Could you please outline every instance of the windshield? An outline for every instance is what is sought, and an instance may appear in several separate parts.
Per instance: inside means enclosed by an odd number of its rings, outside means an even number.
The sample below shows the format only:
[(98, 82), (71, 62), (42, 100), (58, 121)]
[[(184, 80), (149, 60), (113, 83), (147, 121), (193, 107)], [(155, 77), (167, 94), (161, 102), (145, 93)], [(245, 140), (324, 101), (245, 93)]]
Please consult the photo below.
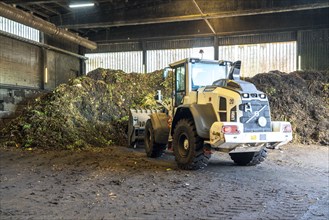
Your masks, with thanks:
[(208, 85), (212, 85), (215, 80), (227, 78), (227, 74), (229, 70), (229, 67), (225, 66), (221, 66), (217, 63), (205, 63), (199, 62), (197, 63), (193, 63), (191, 64), (192, 70), (192, 90), (196, 90), (201, 87), (204, 87)]

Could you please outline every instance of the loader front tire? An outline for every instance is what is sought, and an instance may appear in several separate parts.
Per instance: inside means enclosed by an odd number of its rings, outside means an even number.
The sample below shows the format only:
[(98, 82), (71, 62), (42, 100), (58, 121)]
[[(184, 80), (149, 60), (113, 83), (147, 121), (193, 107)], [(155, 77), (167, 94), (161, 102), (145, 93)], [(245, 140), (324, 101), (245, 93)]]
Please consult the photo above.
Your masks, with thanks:
[(162, 155), (164, 152), (166, 146), (163, 144), (159, 144), (155, 142), (154, 134), (154, 130), (152, 125), (151, 120), (147, 120), (145, 127), (145, 137), (144, 135), (145, 150), (148, 157), (155, 158), (162, 156)]
[(173, 139), (173, 144), (175, 159), (179, 168), (186, 170), (193, 170), (200, 169), (206, 167), (209, 161), (210, 157), (210, 153), (204, 149), (204, 143), (203, 139), (198, 136), (196, 130), (193, 119), (181, 119), (177, 124), (174, 130)]
[(257, 152), (239, 153), (233, 153), (229, 154), (231, 158), (237, 165), (244, 166), (253, 166), (259, 164), (264, 161), (267, 156), (267, 149), (265, 148)]

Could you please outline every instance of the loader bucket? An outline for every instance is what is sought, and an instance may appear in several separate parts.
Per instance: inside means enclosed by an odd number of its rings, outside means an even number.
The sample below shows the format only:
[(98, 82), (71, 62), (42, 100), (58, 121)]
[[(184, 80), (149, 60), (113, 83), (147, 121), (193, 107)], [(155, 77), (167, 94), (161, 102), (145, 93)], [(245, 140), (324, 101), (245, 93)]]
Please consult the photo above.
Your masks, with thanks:
[(143, 142), (144, 140), (144, 134), (146, 121), (150, 118), (150, 114), (157, 112), (159, 112), (159, 110), (134, 109), (130, 109), (129, 115), (128, 130), (128, 146), (136, 148), (137, 144)]

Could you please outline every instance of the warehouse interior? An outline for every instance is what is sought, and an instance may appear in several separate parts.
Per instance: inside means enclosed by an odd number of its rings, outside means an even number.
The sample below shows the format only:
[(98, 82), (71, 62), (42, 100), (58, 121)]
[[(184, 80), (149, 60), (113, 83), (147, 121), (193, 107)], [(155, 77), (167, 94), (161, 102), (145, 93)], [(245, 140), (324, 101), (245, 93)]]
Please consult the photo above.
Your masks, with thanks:
[[(1, 85), (11, 89), (22, 87), (29, 87), (35, 89), (52, 89), (65, 82), (71, 77), (78, 76), (86, 73), (86, 64), (89, 71), (97, 67), (98, 62), (92, 59), (86, 60), (86, 54), (94, 57), (98, 54), (111, 53), (117, 56), (127, 56), (128, 62), (136, 65), (131, 67), (119, 66), (111, 62), (110, 65), (132, 72), (150, 72), (165, 67), (167, 60), (152, 69), (147, 67), (162, 62), (146, 55), (151, 51), (207, 47), (212, 51), (207, 56), (212, 59), (229, 59), (221, 55), (218, 47), (225, 46), (285, 42), (295, 42), (293, 68), (306, 70), (311, 69), (323, 70), (328, 68), (328, 4), (327, 0), (305, 1), (173, 1), (168, 0), (150, 1), (123, 1), (119, 0), (103, 1), (93, 1), (94, 7), (70, 8), (71, 1), (20, 1), (13, 0), (1, 2), (2, 10), (6, 11), (5, 6), (29, 13), (33, 17), (49, 22), (58, 28), (67, 30), (97, 44), (87, 47), (80, 45), (78, 41), (72, 42), (62, 38), (57, 32), (45, 33), (41, 31), (33, 34), (39, 36), (32, 42), (14, 34), (15, 28), (10, 26), (6, 27), (6, 21), (2, 20), (1, 41), (1, 72)], [(31, 60), (22, 60), (16, 54), (26, 54)], [(48, 75), (45, 81), (45, 68), (47, 68)], [(19, 64), (13, 68), (12, 63)], [(176, 53), (184, 53), (177, 50)]]
[[(6, 176), (11, 176), (15, 169), (8, 164), (24, 157), (24, 162), (35, 166), (24, 170), (40, 182), (50, 177), (51, 190), (31, 184), (29, 192), (21, 183), (16, 186), (33, 196), (40, 196), (39, 201), (46, 204), (39, 213), (36, 207), (23, 204), (16, 209), (8, 208), (13, 200), (4, 201), (0, 197), (0, 218), (18, 217), (100, 219), (226, 219), (262, 219), (266, 218), (289, 219), (326, 219), (329, 215), (325, 207), (329, 204), (328, 177), (329, 112), (328, 108), (329, 50), (329, 0), (138, 0), (88, 0), (83, 1), (71, 0), (46, 1), (40, 0), (2, 0), (0, 4), (0, 149), (0, 188), (5, 198), (10, 198)], [(150, 89), (164, 89), (163, 96), (170, 94), (167, 90), (169, 81), (159, 83), (159, 77), (168, 65), (188, 57), (233, 61), (242, 60), (241, 77), (252, 82), (270, 97), (273, 119), (292, 122), (294, 140), (288, 155), (285, 147), (274, 153), (268, 163), (255, 169), (230, 166), (230, 162), (215, 159), (205, 174), (177, 171), (170, 153), (158, 161), (145, 159), (140, 149), (122, 149), (116, 146), (125, 145), (128, 119), (127, 110), (133, 98), (146, 102), (155, 95)], [(47, 138), (60, 139), (66, 135), (75, 140), (82, 134), (82, 140), (89, 139), (102, 144), (107, 143), (114, 148), (85, 152), (81, 150), (88, 142), (60, 143)], [(41, 143), (56, 151), (65, 145), (68, 150), (79, 150), (78, 159), (69, 151), (50, 152), (36, 151), (37, 160), (28, 153), (34, 151), (33, 143)], [(71, 107), (82, 104), (73, 111), (85, 121), (101, 118), (115, 120), (105, 132), (103, 122), (86, 126), (81, 118), (70, 118)], [(41, 126), (38, 132), (56, 131), (44, 140), (32, 141), (33, 120)], [(67, 187), (75, 193), (74, 182), (82, 179), (85, 186), (80, 185), (83, 196), (78, 193), (65, 195)], [(55, 118), (42, 122), (44, 116), (41, 107), (54, 112)], [(25, 150), (16, 156), (9, 150), (1, 150), (2, 145)], [(19, 143), (1, 141), (10, 136), (24, 140)], [(44, 193), (63, 196), (55, 199), (41, 198)], [(248, 191), (255, 180), (269, 185), (257, 185), (253, 191)], [(73, 200), (84, 205), (67, 210)], [(67, 109), (69, 113), (62, 118), (55, 112)], [(212, 183), (211, 190), (204, 192), (204, 183)], [(207, 202), (210, 208), (199, 208), (200, 201)], [(225, 195), (219, 206), (214, 205), (220, 195)], [(58, 126), (67, 121), (69, 126), (61, 131)], [(172, 192), (165, 191), (168, 184), (175, 185)], [(159, 201), (147, 197), (153, 193), (160, 197)], [(174, 202), (182, 210), (173, 213)], [(117, 102), (108, 108), (104, 105), (107, 101)], [(127, 165), (123, 165), (124, 155), (129, 155)], [(96, 136), (101, 133), (101, 138), (89, 138), (88, 134)], [(106, 172), (112, 172), (113, 176), (106, 179)], [(90, 194), (85, 192), (92, 187), (96, 189)], [(195, 183), (195, 178), (204, 178), (199, 183)], [(311, 154), (305, 155), (300, 153), (300, 149)], [(222, 176), (226, 181), (217, 185)], [(138, 210), (141, 203), (145, 213)], [(141, 191), (132, 187), (139, 184)], [(101, 139), (110, 133), (110, 139)], [(127, 186), (120, 195), (121, 186)], [(107, 117), (112, 113), (117, 115), (113, 118)], [(259, 172), (265, 172), (263, 177), (258, 176)], [(257, 186), (265, 193), (258, 193)], [(282, 177), (282, 185), (276, 182)], [(239, 181), (245, 181), (240, 189)], [(229, 189), (219, 193), (217, 189)], [(184, 198), (179, 200), (175, 192)], [(52, 108), (44, 107), (51, 102)], [(148, 180), (154, 184), (147, 187)], [(50, 130), (40, 131), (48, 126)], [(89, 199), (95, 202), (85, 203)], [(237, 210), (231, 210), (236, 204)], [(250, 171), (250, 176), (243, 175)], [(297, 121), (304, 117), (305, 121)]]
[[(1, 90), (0, 111), (11, 111), (16, 107), (10, 104), (4, 104), (14, 97), (18, 100), (11, 104), (16, 104), (22, 100), (14, 94), (34, 93), (38, 90), (51, 90), (60, 84), (66, 82), (70, 78), (82, 75), (98, 67), (121, 69), (127, 72), (151, 72), (165, 67), (169, 63), (187, 56), (198, 56), (199, 48), (204, 48), (205, 58), (216, 59), (240, 59), (230, 48), (245, 45), (263, 45), (284, 42), (289, 42), (289, 46), (274, 46), (263, 61), (264, 65), (273, 64), (262, 69), (251, 67), (246, 71), (246, 76), (275, 69), (288, 72), (307, 69), (323, 70), (328, 69), (328, 4), (327, 0), (305, 1), (173, 1), (169, 0), (149, 1), (123, 1), (119, 0), (101, 1), (93, 1), (93, 7), (70, 8), (71, 1), (25, 1), (11, 0), (1, 2), (2, 12), (11, 15), (14, 21), (28, 22), (36, 24), (34, 28), (20, 31), (11, 20), (2, 16), (1, 43)], [(57, 28), (68, 31), (83, 38), (82, 42), (76, 39), (71, 41), (55, 31), (47, 33), (37, 30), (39, 19), (47, 22)], [(255, 65), (253, 60), (258, 58), (246, 56), (242, 66)], [(14, 15), (11, 10), (28, 13), (31, 20)], [(288, 60), (280, 53), (285, 53), (290, 55)], [(81, 45), (85, 40), (87, 45)], [(14, 95), (8, 98), (8, 93)]]

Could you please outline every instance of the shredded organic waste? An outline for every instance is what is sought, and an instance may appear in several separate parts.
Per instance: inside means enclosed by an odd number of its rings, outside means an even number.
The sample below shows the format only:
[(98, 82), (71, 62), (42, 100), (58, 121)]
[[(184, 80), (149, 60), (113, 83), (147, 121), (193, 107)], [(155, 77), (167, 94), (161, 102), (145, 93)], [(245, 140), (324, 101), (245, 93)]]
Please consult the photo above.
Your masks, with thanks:
[[(132, 73), (128, 74), (122, 71), (106, 69), (96, 69), (85, 76), (72, 79), (66, 84), (61, 84), (52, 92), (39, 97), (29, 104), (20, 116), (13, 120), (4, 128), (0, 132), (0, 144), (7, 146), (12, 146), (29, 148), (33, 147), (42, 148), (74, 149), (85, 148), (94, 146), (127, 145), (127, 133), (129, 109), (134, 108), (152, 109), (158, 107), (154, 98), (157, 90), (161, 90), (164, 100), (170, 100), (172, 85), (172, 75), (164, 80), (162, 70), (144, 74), (138, 73)], [(262, 73), (246, 80), (254, 83), (257, 88), (268, 95), (271, 108), (271, 114), (272, 120), (283, 120), (292, 122), (295, 143), (329, 145), (329, 72), (299, 71), (288, 74), (277, 71)]]

